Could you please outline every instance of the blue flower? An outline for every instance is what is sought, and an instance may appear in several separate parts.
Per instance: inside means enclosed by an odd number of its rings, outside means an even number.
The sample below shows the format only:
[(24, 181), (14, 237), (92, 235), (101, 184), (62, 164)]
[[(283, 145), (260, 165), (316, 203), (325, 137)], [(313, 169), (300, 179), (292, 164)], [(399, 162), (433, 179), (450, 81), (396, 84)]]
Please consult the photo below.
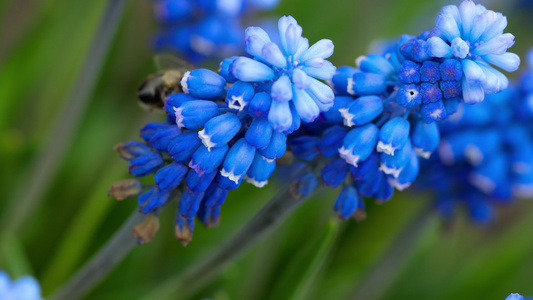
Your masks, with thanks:
[(41, 289), (39, 284), (34, 278), (29, 276), (25, 276), (20, 278), (15, 281), (12, 281), (8, 274), (3, 271), (0, 271), (0, 299), (13, 300), (42, 300), (41, 293)]
[(333, 42), (323, 39), (310, 47), (307, 39), (302, 37), (302, 29), (293, 17), (289, 16), (280, 18), (278, 25), (281, 43), (279, 45), (273, 42), (267, 33), (259, 27), (251, 27), (246, 30), (246, 52), (255, 58), (237, 57), (229, 66), (230, 73), (237, 79), (241, 81), (261, 84), (270, 96), (271, 102), (268, 118), (274, 129), (279, 132), (293, 131), (299, 127), (293, 128), (294, 109), (300, 119), (307, 123), (314, 121), (321, 111), (325, 111), (332, 107), (334, 95), (330, 87), (318, 80), (331, 80), (336, 69), (329, 61), (325, 60), (333, 54)]
[(480, 4), (476, 5), (473, 1), (464, 0), (459, 7), (451, 5), (443, 8), (436, 21), (436, 27), (435, 34), (427, 39), (428, 53), (431, 57), (446, 58), (454, 58), (460, 61), (465, 76), (462, 82), (464, 99), (466, 104), (474, 104), (483, 101), (485, 94), (496, 93), (508, 87), (508, 80), (503, 74), (492, 67), (493, 65), (509, 72), (517, 71), (521, 59), (515, 54), (506, 51), (514, 44), (514, 36), (509, 33), (503, 33), (508, 21), (503, 15), (487, 9)]
[(505, 300), (524, 300), (524, 297), (521, 295), (517, 293), (513, 293), (509, 295)]
[(195, 64), (200, 63), (207, 59), (221, 58), (241, 53), (242, 46), (244, 42), (241, 32), (243, 28), (243, 20), (259, 11), (272, 9), (278, 4), (278, 0), (259, 1), (255, 0), (217, 0), (200, 1), (186, 0), (156, 0), (154, 4), (154, 14), (156, 19), (162, 26), (155, 39), (154, 43), (157, 50), (169, 50), (178, 52), (189, 61)]

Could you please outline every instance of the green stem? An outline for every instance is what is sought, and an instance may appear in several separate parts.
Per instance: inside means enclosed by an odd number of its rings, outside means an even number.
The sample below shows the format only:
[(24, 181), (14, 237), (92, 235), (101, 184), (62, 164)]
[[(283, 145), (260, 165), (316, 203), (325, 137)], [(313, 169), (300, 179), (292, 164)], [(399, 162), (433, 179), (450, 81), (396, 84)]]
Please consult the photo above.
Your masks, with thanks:
[(127, 220), (98, 253), (61, 288), (48, 298), (50, 300), (69, 300), (80, 299), (96, 285), (124, 259), (137, 243), (133, 237), (133, 227), (144, 220), (147, 216), (134, 211)]
[(30, 169), (28, 178), (14, 197), (10, 207), (6, 209), (1, 219), (4, 220), (1, 228), (7, 232), (17, 232), (39, 205), (40, 200), (42, 199), (60, 167), (63, 158), (71, 143), (72, 137), (82, 118), (103, 67), (104, 62), (118, 27), (126, 0), (110, 0), (103, 16), (99, 27), (94, 37), (85, 62), (78, 78), (68, 98), (67, 105), (53, 129), (47, 144), (38, 156)]

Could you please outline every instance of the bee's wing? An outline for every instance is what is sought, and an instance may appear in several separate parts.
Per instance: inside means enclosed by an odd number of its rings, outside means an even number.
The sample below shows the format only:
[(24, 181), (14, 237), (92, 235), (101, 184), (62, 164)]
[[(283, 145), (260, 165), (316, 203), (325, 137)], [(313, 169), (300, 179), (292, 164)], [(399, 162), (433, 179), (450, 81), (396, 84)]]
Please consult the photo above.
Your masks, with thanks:
[(181, 70), (192, 70), (196, 68), (185, 61), (173, 55), (169, 54), (159, 54), (154, 56), (154, 63), (157, 69), (160, 70), (178, 69)]

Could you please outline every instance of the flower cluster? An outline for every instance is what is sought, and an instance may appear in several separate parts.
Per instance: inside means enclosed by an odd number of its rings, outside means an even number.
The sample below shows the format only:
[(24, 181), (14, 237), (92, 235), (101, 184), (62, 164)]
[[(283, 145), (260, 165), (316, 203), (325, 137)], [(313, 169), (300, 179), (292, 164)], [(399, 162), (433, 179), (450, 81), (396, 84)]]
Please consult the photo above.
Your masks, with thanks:
[[(483, 223), (490, 221), (493, 216), (492, 205), (506, 203), (517, 198), (533, 198), (533, 128), (529, 125), (533, 120), (533, 67), (522, 76), (520, 84), (497, 95), (490, 95), (484, 103), (474, 106), (463, 106), (457, 115), (440, 125), (442, 140), (438, 151), (440, 155), (424, 168), (427, 178), (419, 183), (422, 186), (435, 188), (439, 196), (437, 206), (446, 217), (452, 217), (455, 204), (461, 204), (465, 206), (473, 220)], [(533, 52), (529, 54), (531, 67), (533, 65)]]
[[(508, 71), (516, 70), (520, 61), (517, 55), (505, 52), (512, 45), (513, 35), (503, 33), (506, 23), (506, 18), (468, 0), (459, 6), (446, 6), (436, 21), (436, 28), (415, 37), (404, 35), (398, 42), (389, 44), (382, 54), (373, 54), (356, 59), (357, 68), (346, 66), (340, 67), (331, 81), (337, 95), (333, 108), (322, 114), (322, 118), (309, 131), (291, 136), (288, 142), (289, 147), (300, 159), (311, 160), (319, 153), (332, 159), (322, 170), (322, 177), (326, 185), (333, 187), (344, 186), (335, 205), (335, 209), (343, 219), (359, 215), (363, 208), (361, 197), (372, 197), (380, 202), (388, 200), (393, 195), (393, 187), (401, 191), (410, 186), (419, 174), (419, 156), (427, 159), (440, 143), (440, 133), (436, 122), (452, 117), (462, 103), (475, 104), (482, 101), (485, 93), (490, 94), (497, 93), (508, 86), (507, 78), (487, 63), (491, 63)], [(460, 50), (457, 45), (465, 45)], [(341, 120), (345, 127), (340, 126)]]
[[(519, 57), (506, 51), (512, 44), (512, 35), (502, 33), (506, 23), (505, 17), (465, 0), (460, 7), (446, 6), (437, 20), (437, 27), (416, 37), (405, 35), (379, 53), (361, 57), (356, 60), (357, 67), (344, 66), (337, 69), (328, 59), (334, 51), (333, 43), (325, 38), (312, 45), (302, 35), (302, 29), (293, 17), (282, 17), (278, 23), (279, 36), (274, 36), (257, 27), (249, 27), (245, 33), (245, 48), (248, 56), (236, 56), (223, 60), (218, 73), (203, 68), (184, 73), (180, 86), (183, 93), (175, 93), (165, 99), (164, 110), (168, 113), (167, 122), (149, 124), (140, 131), (145, 142), (127, 142), (117, 146), (117, 150), (130, 164), (130, 174), (140, 177), (154, 173), (155, 186), (147, 187), (137, 180), (127, 180), (117, 183), (109, 193), (118, 200), (137, 195), (141, 213), (153, 214), (177, 194), (181, 194), (176, 222), (176, 237), (185, 244), (191, 240), (196, 216), (208, 227), (218, 224), (222, 205), (228, 192), (237, 188), (245, 179), (258, 187), (263, 187), (276, 168), (276, 160), (289, 151), (293, 158), (286, 175), (297, 183), (291, 186), (291, 193), (299, 197), (309, 194), (317, 184), (317, 171), (325, 185), (334, 188), (343, 185), (334, 207), (341, 219), (365, 217), (364, 197), (371, 197), (380, 202), (389, 201), (395, 189), (404, 190), (414, 182), (420, 171), (420, 158), (427, 159), (434, 169), (448, 169), (430, 156), (440, 145), (441, 155), (458, 161), (467, 158), (475, 162), (469, 177), (474, 186), (493, 195), (505, 195), (505, 189), (498, 188), (502, 182), (508, 183), (514, 169), (503, 172), (502, 165), (511, 161), (525, 173), (528, 148), (514, 147), (526, 134), (514, 139), (502, 134), (522, 124), (512, 115), (526, 110), (510, 111), (514, 107), (496, 99), (474, 106), (463, 105), (480, 103), (485, 94), (493, 94), (507, 87), (507, 78), (488, 63), (512, 72), (518, 67)], [(530, 192), (530, 173), (512, 174), (513, 190)], [(446, 174), (447, 179), (439, 182), (442, 186), (463, 176)], [(447, 120), (447, 125), (438, 126), (437, 121)], [(430, 178), (443, 172), (431, 171)], [(441, 129), (445, 139), (441, 144)]]
[(0, 271), (0, 299), (13, 300), (42, 300), (40, 286), (38, 282), (33, 278), (28, 276), (22, 277), (16, 280), (17, 281), (12, 281), (7, 273)]
[(333, 108), (325, 112), (314, 122), (288, 138), (288, 147), (296, 157), (306, 161), (314, 161), (318, 155), (323, 156), (326, 163), (321, 172), (323, 183), (333, 188), (342, 185), (342, 190), (335, 204), (335, 208), (342, 220), (352, 217), (358, 219), (364, 215), (364, 206), (363, 197), (373, 197), (379, 202), (387, 201), (392, 197), (393, 189), (404, 190), (415, 180), (419, 171), (419, 156), (428, 157), (437, 149), (440, 138), (436, 123), (427, 123), (413, 111), (399, 105), (395, 102), (397, 92), (394, 85), (398, 70), (398, 55), (370, 55), (358, 59), (360, 68), (340, 67), (332, 79), (332, 83), (338, 95), (335, 99)]
[(208, 0), (204, 1), (182, 0), (154, 0), (154, 13), (157, 20), (161, 25), (161, 31), (156, 38), (155, 44), (157, 50), (169, 50), (178, 52), (193, 63), (199, 63), (206, 59), (221, 58), (241, 53), (243, 44), (242, 35), (243, 28), (242, 21), (243, 16), (259, 10), (270, 10), (278, 4), (278, 0)]
[(208, 227), (218, 224), (222, 205), (228, 192), (237, 188), (245, 180), (260, 188), (264, 186), (276, 167), (275, 161), (286, 152), (286, 135), (298, 129), (302, 122), (312, 122), (320, 112), (333, 104), (333, 90), (315, 78), (327, 80), (332, 78), (335, 68), (325, 59), (333, 53), (333, 44), (328, 40), (323, 40), (310, 47), (308, 41), (301, 36), (302, 30), (293, 17), (282, 17), (279, 22), (280, 45), (272, 42), (266, 32), (260, 28), (252, 27), (247, 30), (247, 50), (256, 60), (244, 57), (233, 57), (222, 62), (219, 74), (206, 69), (198, 69), (184, 73), (180, 86), (184, 92), (172, 94), (165, 100), (164, 109), (168, 113), (167, 122), (148, 124), (139, 132), (145, 143), (134, 141), (119, 144), (116, 149), (124, 159), (128, 160), (130, 173), (138, 177), (154, 174), (155, 185), (146, 191), (138, 179), (118, 182), (109, 193), (119, 200), (139, 194), (138, 201), (141, 213), (153, 214), (172, 198), (172, 193), (181, 192), (176, 220), (176, 237), (185, 244), (191, 240), (196, 216)]

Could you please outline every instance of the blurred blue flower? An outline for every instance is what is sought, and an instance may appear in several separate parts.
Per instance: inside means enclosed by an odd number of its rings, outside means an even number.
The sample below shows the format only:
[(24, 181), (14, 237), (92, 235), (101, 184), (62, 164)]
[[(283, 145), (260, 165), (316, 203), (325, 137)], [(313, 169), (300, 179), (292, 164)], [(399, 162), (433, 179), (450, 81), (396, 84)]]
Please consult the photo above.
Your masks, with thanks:
[(276, 7), (280, 0), (208, 0), (204, 1), (182, 0), (154, 0), (154, 13), (156, 20), (161, 24), (161, 29), (155, 39), (155, 46), (157, 51), (166, 50), (176, 51), (193, 64), (200, 63), (207, 59), (218, 59), (241, 53), (242, 46), (244, 41), (242, 35), (244, 16), (255, 15), (257, 11), (270, 10)]
[(27, 276), (22, 277), (14, 281), (11, 280), (8, 274), (3, 271), (0, 271), (0, 299), (11, 300), (42, 300), (41, 293), (40, 285), (33, 277)]
[(509, 295), (505, 300), (524, 300), (524, 297), (521, 295), (517, 293), (513, 293)]

